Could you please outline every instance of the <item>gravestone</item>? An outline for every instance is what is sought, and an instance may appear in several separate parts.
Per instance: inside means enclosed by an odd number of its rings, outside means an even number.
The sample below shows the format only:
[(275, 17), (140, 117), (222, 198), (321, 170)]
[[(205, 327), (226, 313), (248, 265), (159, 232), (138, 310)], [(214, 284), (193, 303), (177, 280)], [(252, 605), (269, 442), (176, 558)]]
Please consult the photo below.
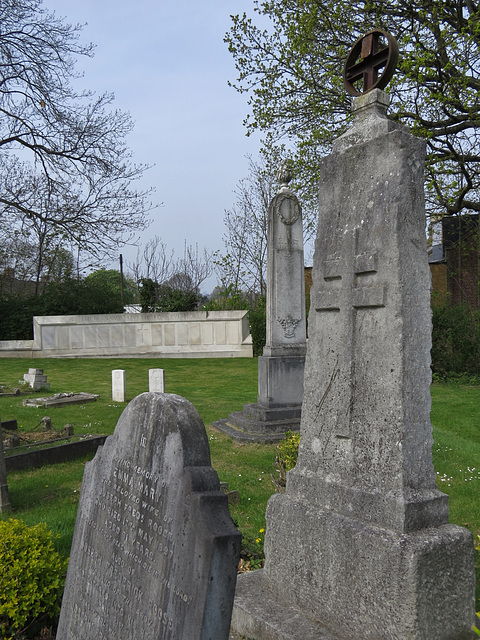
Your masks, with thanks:
[(79, 393), (69, 392), (67, 393), (60, 393), (49, 396), (23, 400), (22, 404), (25, 406), (37, 407), (37, 408), (42, 406), (54, 408), (63, 407), (68, 405), (83, 404), (96, 401), (100, 395), (81, 392)]
[(42, 389), (49, 389), (50, 385), (47, 381), (47, 376), (43, 374), (43, 369), (29, 368), (28, 374), (24, 374), (23, 378), (24, 382), (28, 383), (31, 388), (35, 390)]
[(126, 375), (125, 370), (112, 370), (112, 400), (115, 402), (126, 402)]
[(149, 392), (165, 392), (165, 371), (162, 369), (149, 369)]
[(425, 144), (386, 116), (388, 96), (378, 88), (353, 100), (354, 126), (334, 144), (333, 153), (320, 164), (320, 205), (314, 264), (299, 455), (296, 467), (288, 473), (285, 493), (273, 496), (268, 503), (264, 569), (239, 576), (232, 625), (238, 633), (260, 640), (332, 640), (342, 638), (361, 640), (459, 640), (470, 638), (474, 614), (474, 573), (472, 536), (468, 530), (448, 523), (448, 498), (437, 489), (431, 453), (433, 441), (430, 419), (430, 356), (431, 338), (430, 277), (427, 258), (423, 188)]
[(230, 414), (227, 419), (216, 422), (214, 426), (239, 441), (270, 442), (283, 439), (287, 430), (298, 431), (300, 425), (306, 345), (306, 320), (304, 266), (303, 235), (301, 209), (297, 198), (287, 185), (292, 176), (287, 162), (283, 162), (277, 174), (281, 186), (279, 192), (273, 199), (269, 207), (267, 243), (267, 294), (266, 317), (266, 343), (262, 355), (258, 359), (258, 402), (244, 405), (243, 411)]
[(57, 636), (57, 640), (117, 640), (121, 638), (144, 640), (228, 640), (241, 537), (230, 519), (226, 496), (221, 492), (217, 474), (211, 467), (208, 439), (201, 419), (194, 407), (185, 399), (175, 395), (158, 393), (144, 393), (129, 403), (119, 420), (113, 436), (109, 437), (92, 462), (86, 465)]
[(0, 513), (10, 512), (12, 509), (9, 497), (7, 479), (7, 474), (5, 461), (3, 439), (3, 435), (0, 427)]

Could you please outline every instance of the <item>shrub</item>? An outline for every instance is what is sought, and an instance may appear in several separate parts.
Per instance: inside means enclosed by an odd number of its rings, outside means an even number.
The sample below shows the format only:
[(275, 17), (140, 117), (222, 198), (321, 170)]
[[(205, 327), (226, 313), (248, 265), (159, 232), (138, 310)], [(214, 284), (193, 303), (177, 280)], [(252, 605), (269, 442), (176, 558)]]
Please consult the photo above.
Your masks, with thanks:
[(277, 453), (275, 461), (275, 466), (277, 473), (277, 477), (272, 479), (275, 485), (277, 492), (283, 492), (286, 485), (286, 474), (296, 465), (300, 440), (300, 433), (296, 432), (286, 431), (285, 439), (280, 442), (277, 448)]
[(478, 312), (465, 305), (457, 306), (447, 304), (440, 306), (433, 306), (432, 313), (433, 326), (432, 343), (432, 369), (437, 378), (446, 378), (453, 374), (463, 374), (480, 375), (480, 316)]
[(12, 519), (0, 522), (0, 638), (9, 640), (19, 638), (40, 619), (45, 620), (52, 620), (59, 616), (67, 563), (55, 550), (51, 533), (44, 524), (39, 524), (29, 528), (22, 520)]
[(262, 355), (266, 340), (266, 296), (260, 296), (256, 301), (255, 306), (251, 306), (249, 310), (249, 318), (252, 337), (253, 351), (253, 356), (258, 356)]

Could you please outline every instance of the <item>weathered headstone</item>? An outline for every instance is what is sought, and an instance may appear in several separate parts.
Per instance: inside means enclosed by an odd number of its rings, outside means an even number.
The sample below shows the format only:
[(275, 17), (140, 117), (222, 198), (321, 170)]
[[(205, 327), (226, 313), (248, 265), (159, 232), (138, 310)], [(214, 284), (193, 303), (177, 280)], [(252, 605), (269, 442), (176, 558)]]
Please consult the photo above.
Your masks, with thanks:
[(149, 392), (165, 392), (165, 371), (162, 369), (149, 369)]
[(322, 161), (320, 169), (320, 211), (314, 263), (300, 448), (296, 467), (288, 474), (286, 492), (272, 497), (268, 504), (264, 570), (239, 577), (232, 624), (239, 633), (261, 640), (330, 640), (338, 638), (365, 640), (458, 640), (470, 638), (474, 612), (473, 538), (468, 530), (448, 523), (448, 499), (436, 486), (431, 451), (433, 442), (430, 418), (430, 350), (431, 342), (430, 277), (427, 259), (423, 186), (425, 143), (385, 116), (389, 97), (378, 88), (354, 100), (355, 125), (335, 143), (333, 153)]
[(125, 370), (112, 370), (112, 400), (115, 402), (126, 402), (126, 374)]
[(306, 322), (303, 237), (301, 209), (297, 198), (287, 185), (292, 176), (286, 161), (281, 166), (277, 175), (281, 184), (279, 192), (273, 199), (270, 205), (268, 219), (267, 254), (266, 344), (262, 355), (258, 359), (258, 402), (245, 405), (242, 412), (234, 412), (226, 419), (213, 424), (236, 440), (270, 442), (284, 438), (287, 430), (298, 431), (300, 425), (306, 346)]
[(3, 435), (0, 427), (0, 513), (4, 512), (8, 512), (12, 510), (11, 503), (9, 497), (7, 479), (7, 474), (4, 454)]
[(211, 467), (208, 440), (201, 418), (190, 403), (179, 396), (159, 393), (144, 393), (131, 401), (121, 416), (114, 433), (86, 466), (57, 636), (57, 640), (116, 640), (123, 638), (146, 640), (228, 640), (241, 537), (230, 519), (226, 496), (221, 492), (217, 474)]
[(49, 389), (50, 385), (47, 381), (47, 376), (43, 374), (43, 369), (29, 368), (28, 374), (24, 374), (23, 378), (24, 382), (28, 383), (31, 388), (35, 390), (42, 389)]

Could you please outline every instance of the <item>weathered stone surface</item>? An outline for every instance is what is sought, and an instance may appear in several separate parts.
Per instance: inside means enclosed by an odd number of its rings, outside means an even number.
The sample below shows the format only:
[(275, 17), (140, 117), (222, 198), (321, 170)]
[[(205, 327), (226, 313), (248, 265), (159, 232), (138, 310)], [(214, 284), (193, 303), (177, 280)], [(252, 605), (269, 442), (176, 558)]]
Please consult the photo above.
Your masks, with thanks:
[(0, 513), (4, 512), (8, 512), (12, 509), (8, 491), (6, 467), (4, 453), (3, 437), (0, 428)]
[(96, 394), (82, 393), (84, 392), (76, 393), (70, 392), (72, 393), (64, 393), (54, 394), (51, 396), (28, 399), (23, 400), (23, 405), (26, 406), (38, 407), (42, 406), (47, 407), (52, 407), (52, 408), (75, 404), (82, 404), (96, 401), (99, 396)]
[(279, 169), (278, 177), (283, 184), (270, 205), (268, 217), (267, 264), (266, 342), (262, 356), (258, 358), (258, 403), (245, 405), (243, 411), (231, 413), (227, 419), (216, 422), (214, 426), (238, 441), (265, 442), (277, 441), (284, 438), (286, 430), (298, 431), (300, 425), (306, 346), (306, 324), (303, 237), (301, 210), (297, 197), (286, 185), (291, 178), (284, 165)]
[[(361, 117), (320, 164), (320, 210), (314, 264), (299, 455), (296, 467), (287, 474), (286, 494), (273, 496), (267, 505), (266, 568), (252, 577), (240, 576), (233, 621), (236, 631), (258, 639), (306, 640), (354, 637), (358, 640), (459, 640), (470, 638), (474, 614), (474, 576), (472, 535), (466, 529), (448, 524), (448, 498), (437, 489), (431, 455), (433, 440), (430, 419), (430, 353), (431, 340), (430, 279), (427, 260), (423, 187), (424, 143), (386, 118), (384, 93), (375, 91), (353, 102)], [(293, 616), (303, 620), (297, 629), (287, 622)]]
[(29, 368), (28, 374), (24, 374), (23, 378), (24, 382), (28, 383), (31, 388), (35, 390), (42, 389), (49, 389), (50, 385), (47, 381), (47, 376), (43, 374), (43, 369)]
[(202, 421), (194, 407), (180, 396), (157, 393), (145, 393), (134, 399), (123, 412), (114, 433), (86, 467), (59, 626), (56, 640), (116, 640), (120, 638), (135, 638), (141, 640), (227, 640), (229, 631), (241, 537), (231, 522), (226, 497), (220, 490), (217, 474), (211, 467), (208, 441)]

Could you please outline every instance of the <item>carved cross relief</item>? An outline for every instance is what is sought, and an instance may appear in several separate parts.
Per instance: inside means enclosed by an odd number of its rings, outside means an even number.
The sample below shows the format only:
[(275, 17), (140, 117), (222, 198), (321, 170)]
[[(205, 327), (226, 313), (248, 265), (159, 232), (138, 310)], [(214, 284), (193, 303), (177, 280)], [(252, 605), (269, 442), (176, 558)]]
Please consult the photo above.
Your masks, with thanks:
[[(349, 251), (341, 250), (341, 257), (337, 251), (327, 254), (324, 265), (322, 282), (316, 292), (315, 305), (316, 311), (322, 313), (338, 313), (343, 315), (342, 324), (345, 328), (345, 333), (339, 337), (338, 343), (335, 347), (338, 359), (337, 364), (338, 370), (333, 374), (343, 388), (345, 412), (340, 412), (336, 425), (336, 436), (342, 438), (352, 438), (352, 410), (355, 398), (355, 359), (358, 313), (363, 310), (383, 308), (386, 304), (386, 285), (378, 282), (378, 252), (359, 252), (359, 230), (355, 229), (354, 238)], [(344, 235), (343, 240), (347, 240)]]

